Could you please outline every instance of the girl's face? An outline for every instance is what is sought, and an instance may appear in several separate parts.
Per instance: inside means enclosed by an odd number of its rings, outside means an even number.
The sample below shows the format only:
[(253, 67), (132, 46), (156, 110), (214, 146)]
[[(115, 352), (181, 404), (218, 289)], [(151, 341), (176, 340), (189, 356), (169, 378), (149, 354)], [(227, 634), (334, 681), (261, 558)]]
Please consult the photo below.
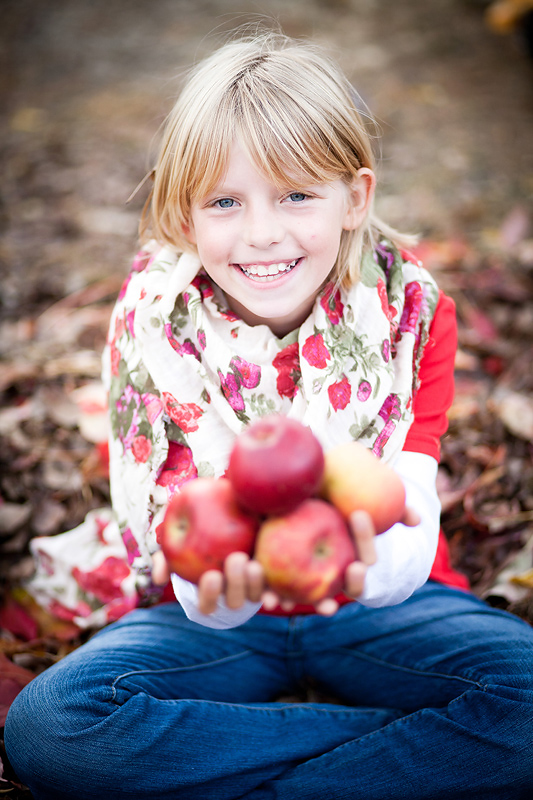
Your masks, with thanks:
[(267, 324), (278, 338), (298, 327), (309, 314), (319, 291), (331, 272), (337, 257), (342, 231), (355, 229), (364, 219), (368, 211), (374, 188), (374, 175), (369, 169), (361, 169), (351, 187), (339, 179), (331, 183), (305, 186), (294, 184), (280, 190), (255, 168), (242, 147), (237, 143), (233, 145), (226, 175), (208, 196), (192, 204), (187, 238), (196, 245), (203, 267), (212, 280), (224, 291), (230, 308), (250, 325)]

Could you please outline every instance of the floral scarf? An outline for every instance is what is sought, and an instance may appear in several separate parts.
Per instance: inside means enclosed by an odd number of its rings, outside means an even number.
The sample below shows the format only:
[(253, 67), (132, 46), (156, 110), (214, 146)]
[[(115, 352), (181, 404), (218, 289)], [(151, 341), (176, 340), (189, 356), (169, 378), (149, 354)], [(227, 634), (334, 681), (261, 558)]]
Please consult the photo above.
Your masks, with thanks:
[[(170, 497), (186, 481), (198, 476), (223, 476), (235, 438), (251, 420), (269, 413), (281, 413), (299, 420), (310, 427), (326, 449), (349, 439), (358, 439), (382, 459), (392, 462), (402, 449), (412, 420), (420, 364), (438, 298), (437, 285), (414, 257), (384, 241), (363, 258), (360, 281), (347, 292), (328, 283), (319, 294), (311, 314), (299, 329), (279, 340), (266, 325), (249, 326), (230, 311), (220, 290), (208, 278), (196, 257), (151, 244), (137, 256), (114, 310), (104, 361), (104, 380), (108, 390), (111, 423), (110, 472), (113, 513), (94, 514), (78, 529), (78, 556), (80, 564), (58, 564), (59, 553), (65, 562), (66, 554), (56, 543), (53, 555), (46, 539), (33, 540), (38, 569), (30, 588), (39, 601), (50, 608), (50, 598), (68, 608), (79, 626), (101, 625), (141, 602), (148, 603), (157, 597), (150, 580), (151, 555), (157, 547), (155, 531)], [(95, 524), (99, 525), (98, 536), (91, 535)]]

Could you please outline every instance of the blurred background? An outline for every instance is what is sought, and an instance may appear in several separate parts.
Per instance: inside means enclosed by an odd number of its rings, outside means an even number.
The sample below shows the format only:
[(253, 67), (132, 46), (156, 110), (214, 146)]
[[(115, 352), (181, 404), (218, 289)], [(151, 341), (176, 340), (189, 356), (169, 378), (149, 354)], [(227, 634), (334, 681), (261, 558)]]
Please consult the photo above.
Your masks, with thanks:
[(0, 549), (3, 581), (0, 593), (1, 650), (9, 663), (35, 675), (77, 643), (76, 632), (44, 619), (20, 592), (19, 582), (33, 570), (27, 544), (33, 536), (59, 533), (80, 523), (88, 509), (108, 503), (99, 379), (101, 354), (112, 304), (137, 246), (137, 225), (148, 187), (126, 202), (153, 162), (160, 127), (177, 94), (183, 70), (217, 46), (236, 27), (248, 24), (279, 28), (290, 36), (310, 38), (324, 46), (341, 64), (380, 125), (377, 211), (392, 225), (421, 235), (419, 254), (457, 304), (460, 329), (456, 394), (439, 477), (444, 523), (455, 564), (468, 575), (476, 592), (533, 620), (533, 206), (533, 1), (524, 0), (187, 0), (1, 0), (0, 47)]
[[(141, 192), (128, 207), (125, 201), (151, 164), (150, 154), (160, 125), (178, 91), (180, 72), (215, 47), (236, 26), (249, 23), (280, 27), (287, 34), (319, 41), (339, 60), (381, 126), (380, 212), (393, 224), (440, 240), (472, 235), (484, 247), (498, 246), (501, 224), (512, 212), (525, 211), (533, 190), (533, 59), (528, 55), (525, 24), (500, 34), (487, 21), (487, 0), (155, 0), (2, 0), (0, 70), (1, 180), (1, 312), (8, 317), (19, 317), (22, 304), (41, 304), (116, 270), (124, 269), (134, 247), (137, 220), (146, 194)], [(528, 0), (504, 0), (511, 10)]]

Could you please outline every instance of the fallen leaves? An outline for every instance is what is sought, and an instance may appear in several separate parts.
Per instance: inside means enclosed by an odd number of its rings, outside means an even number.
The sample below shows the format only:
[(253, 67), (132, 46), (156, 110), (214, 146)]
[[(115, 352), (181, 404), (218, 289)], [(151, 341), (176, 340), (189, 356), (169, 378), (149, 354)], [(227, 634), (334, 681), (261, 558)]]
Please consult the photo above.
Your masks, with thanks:
[(502, 387), (497, 389), (492, 395), (489, 400), (489, 406), (503, 423), (509, 432), (515, 436), (533, 443), (533, 397), (507, 389)]
[(33, 673), (19, 666), (5, 656), (4, 653), (0, 652), (0, 727), (3, 727), (10, 706), (17, 694), (35, 677)]
[(7, 595), (0, 613), (0, 626), (18, 639), (35, 644), (39, 640), (54, 640), (58, 642), (70, 642), (78, 638), (80, 633), (79, 628), (69, 620), (65, 620), (51, 614), (39, 605), (31, 595), (21, 586), (14, 586)]
[[(105, 398), (100, 382), (101, 360), (112, 302), (122, 280), (115, 276), (94, 283), (65, 297), (34, 316), (3, 327), (0, 390), (2, 401), (0, 412), (0, 552), (3, 581), (0, 611), (0, 698), (6, 710), (16, 693), (34, 676), (80, 643), (83, 637), (75, 624), (48, 614), (21, 588), (21, 582), (33, 573), (34, 563), (28, 552), (29, 541), (36, 536), (45, 536), (71, 529), (80, 523), (91, 508), (109, 504), (106, 450), (100, 442), (107, 437), (102, 408)], [(88, 339), (93, 346), (88, 349), (79, 345)]]
[[(456, 360), (456, 389), (454, 402), (449, 414), (450, 428), (443, 440), (438, 486), (442, 504), (442, 523), (449, 542), (455, 566), (467, 574), (476, 593), (509, 607), (533, 624), (533, 588), (528, 581), (533, 564), (530, 542), (533, 526), (533, 263), (529, 255), (533, 250), (533, 243), (527, 239), (531, 228), (531, 218), (523, 205), (516, 205), (504, 218), (498, 231), (473, 246), (462, 240), (443, 243), (424, 242), (418, 251), (441, 285), (456, 301), (459, 327), (459, 347)], [(519, 570), (512, 562), (521, 558)]]

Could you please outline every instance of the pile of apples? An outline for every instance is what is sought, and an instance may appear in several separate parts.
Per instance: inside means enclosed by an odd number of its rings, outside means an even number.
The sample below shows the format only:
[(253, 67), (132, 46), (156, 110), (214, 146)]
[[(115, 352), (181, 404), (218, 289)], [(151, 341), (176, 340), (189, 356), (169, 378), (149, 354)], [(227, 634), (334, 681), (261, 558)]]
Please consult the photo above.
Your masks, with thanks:
[(357, 557), (347, 521), (353, 510), (364, 509), (371, 515), (377, 534), (385, 531), (402, 518), (405, 507), (405, 489), (399, 476), (361, 444), (352, 441), (339, 445), (324, 453), (321, 444), (309, 428), (297, 421), (281, 415), (269, 415), (248, 425), (235, 441), (225, 476), (221, 478), (198, 478), (187, 482), (170, 501), (158, 533), (159, 542), (171, 570), (194, 584), (207, 569), (223, 569), (225, 559), (233, 551), (243, 551), (261, 563), (267, 585), (281, 597), (299, 603), (314, 603), (342, 592), (346, 567)]

